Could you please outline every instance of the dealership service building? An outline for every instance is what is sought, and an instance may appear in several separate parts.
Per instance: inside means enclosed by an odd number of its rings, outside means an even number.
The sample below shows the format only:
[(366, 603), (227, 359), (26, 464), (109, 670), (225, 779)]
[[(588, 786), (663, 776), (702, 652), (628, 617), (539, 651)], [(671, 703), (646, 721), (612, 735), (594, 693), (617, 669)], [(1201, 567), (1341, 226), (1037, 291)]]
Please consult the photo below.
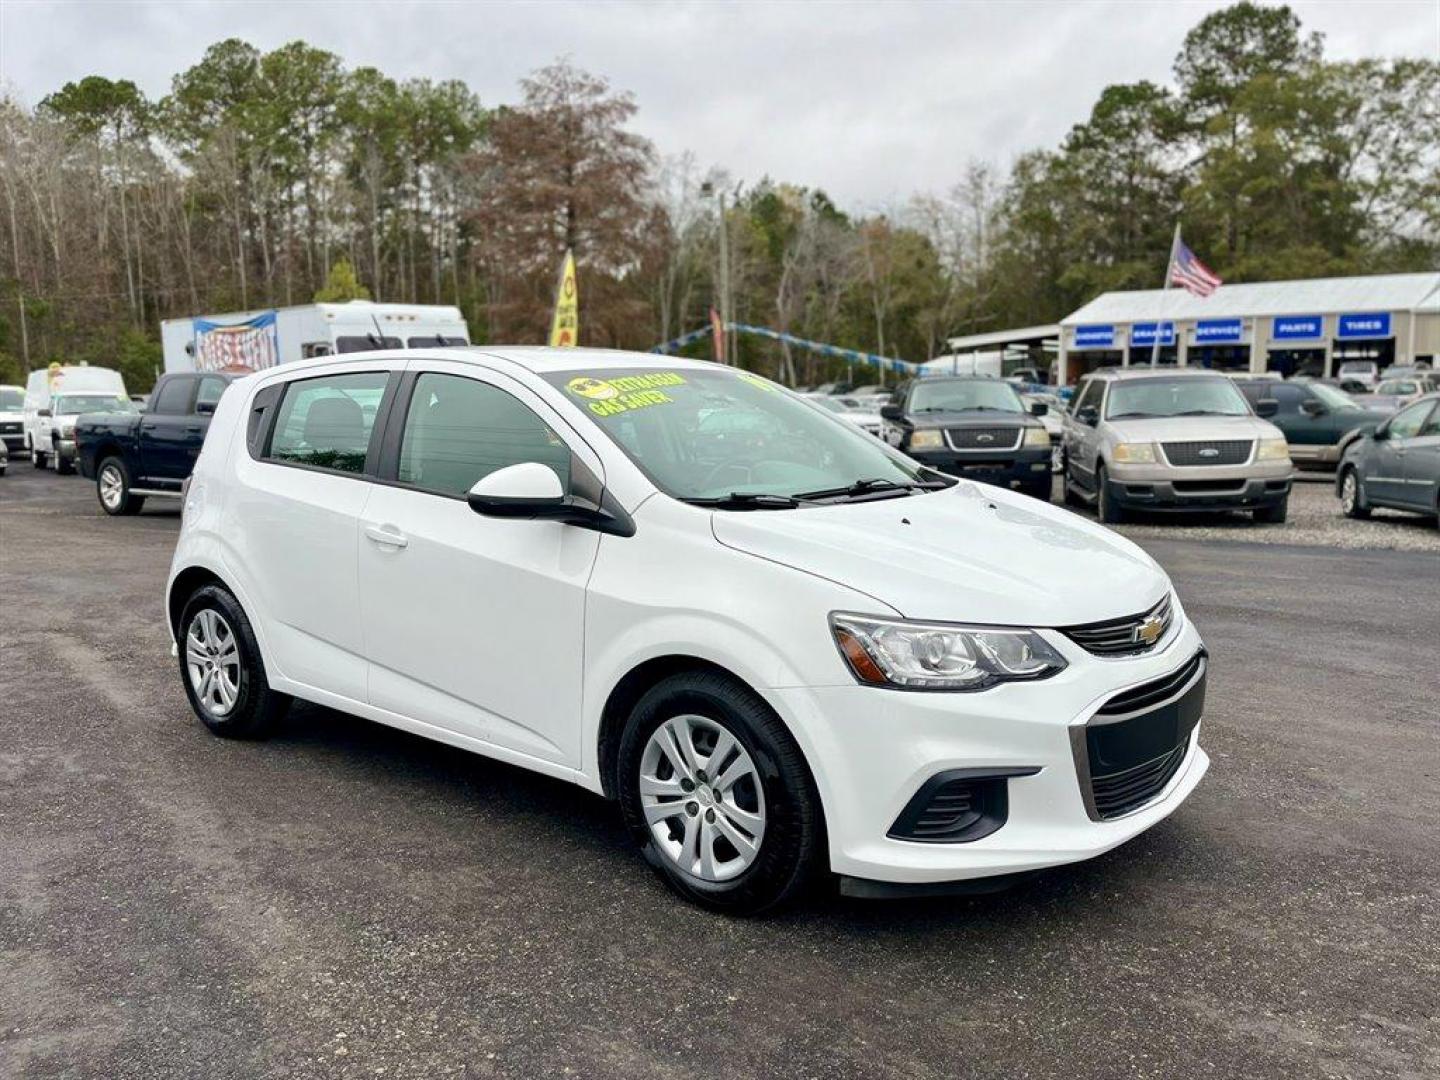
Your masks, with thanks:
[(1208, 367), (1220, 370), (1333, 375), (1344, 360), (1376, 360), (1382, 369), (1393, 363), (1434, 362), (1440, 354), (1440, 272), (1224, 285), (1205, 298), (1180, 289), (1104, 293), (1060, 322), (1057, 384), (1072, 384), (1084, 373), (1105, 366), (1158, 363)]

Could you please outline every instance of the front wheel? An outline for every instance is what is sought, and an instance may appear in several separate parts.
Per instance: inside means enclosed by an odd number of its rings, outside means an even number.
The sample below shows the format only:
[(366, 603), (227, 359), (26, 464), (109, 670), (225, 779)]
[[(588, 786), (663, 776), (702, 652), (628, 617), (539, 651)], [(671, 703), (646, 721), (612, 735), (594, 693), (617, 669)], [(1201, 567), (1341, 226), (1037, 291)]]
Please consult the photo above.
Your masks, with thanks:
[(1023, 487), (1023, 493), (1033, 498), (1048, 502), (1051, 501), (1053, 482), (1051, 477), (1048, 473), (1043, 481), (1027, 482)]
[(36, 469), (45, 469), (47, 466), (47, 455), (37, 448), (33, 448), (31, 455), (32, 466)]
[(102, 462), (97, 472), (97, 495), (103, 510), (114, 517), (138, 513), (144, 503), (144, 497), (132, 494), (129, 473), (122, 460), (116, 457), (109, 457)]
[(270, 689), (251, 624), (235, 597), (221, 585), (208, 585), (197, 590), (186, 604), (178, 627), (180, 672), (185, 690), (193, 711), (215, 735), (234, 738), (255, 738), (265, 736), (283, 716), (290, 703), (289, 697)]
[(55, 456), (56, 471), (58, 475), (72, 475), (75, 471), (75, 466), (72, 459), (66, 457), (62, 454), (57, 453)]
[(1114, 500), (1109, 490), (1107, 473), (1103, 465), (1097, 467), (1096, 476), (1096, 509), (1099, 520), (1106, 524), (1118, 524), (1124, 520), (1124, 510)]
[(1284, 499), (1273, 505), (1253, 510), (1253, 518), (1255, 522), (1267, 524), (1284, 524), (1288, 518), (1288, 494)]
[(754, 914), (795, 897), (814, 876), (824, 855), (823, 818), (813, 780), (797, 744), (767, 705), (748, 688), (718, 673), (698, 672), (672, 675), (646, 693), (633, 709), (620, 740), (617, 780), (624, 817), (645, 858), (676, 893), (702, 906), (736, 915)]
[(1342, 512), (1348, 517), (1356, 519), (1364, 519), (1370, 517), (1371, 509), (1366, 498), (1362, 483), (1355, 468), (1348, 468), (1341, 480), (1340, 500)]

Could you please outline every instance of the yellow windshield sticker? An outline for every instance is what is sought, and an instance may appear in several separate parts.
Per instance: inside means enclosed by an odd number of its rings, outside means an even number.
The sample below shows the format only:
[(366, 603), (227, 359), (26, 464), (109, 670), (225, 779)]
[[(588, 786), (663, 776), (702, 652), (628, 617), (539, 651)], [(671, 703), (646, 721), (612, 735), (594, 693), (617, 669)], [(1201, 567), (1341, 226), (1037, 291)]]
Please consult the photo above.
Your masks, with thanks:
[(576, 396), (588, 399), (587, 408), (597, 416), (604, 417), (661, 404), (672, 403), (674, 399), (664, 392), (662, 388), (684, 385), (686, 380), (675, 372), (659, 372), (602, 379), (586, 376), (575, 377), (567, 382), (567, 389)]
[(760, 376), (747, 371), (738, 371), (737, 376), (748, 383), (766, 391), (772, 391), (777, 387), (768, 380)]

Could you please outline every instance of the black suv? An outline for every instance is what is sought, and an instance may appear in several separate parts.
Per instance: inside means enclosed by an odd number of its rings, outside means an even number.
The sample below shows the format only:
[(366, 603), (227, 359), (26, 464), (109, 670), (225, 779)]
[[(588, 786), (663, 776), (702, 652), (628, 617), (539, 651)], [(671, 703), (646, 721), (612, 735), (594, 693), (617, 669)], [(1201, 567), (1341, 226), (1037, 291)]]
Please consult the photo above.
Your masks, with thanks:
[(948, 474), (1019, 490), (1030, 496), (1049, 501), (1051, 493), (1051, 440), (1044, 426), (1037, 418), (1049, 411), (1043, 402), (1028, 408), (1011, 384), (991, 377), (936, 377), (917, 379), (898, 391), (892, 401), (881, 408), (881, 416), (887, 423), (886, 439), (917, 461)]

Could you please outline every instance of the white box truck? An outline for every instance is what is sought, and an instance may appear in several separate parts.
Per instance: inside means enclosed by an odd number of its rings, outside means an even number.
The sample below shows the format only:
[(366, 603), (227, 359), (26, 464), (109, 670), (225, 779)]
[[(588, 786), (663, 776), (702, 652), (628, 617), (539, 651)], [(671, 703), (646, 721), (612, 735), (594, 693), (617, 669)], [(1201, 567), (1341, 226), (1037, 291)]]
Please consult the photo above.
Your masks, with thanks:
[(403, 348), (469, 345), (468, 326), (455, 306), (395, 304), (355, 300), (341, 303), (317, 303), (292, 307), (165, 320), (160, 324), (165, 372), (261, 369), (306, 358), (385, 348)]

